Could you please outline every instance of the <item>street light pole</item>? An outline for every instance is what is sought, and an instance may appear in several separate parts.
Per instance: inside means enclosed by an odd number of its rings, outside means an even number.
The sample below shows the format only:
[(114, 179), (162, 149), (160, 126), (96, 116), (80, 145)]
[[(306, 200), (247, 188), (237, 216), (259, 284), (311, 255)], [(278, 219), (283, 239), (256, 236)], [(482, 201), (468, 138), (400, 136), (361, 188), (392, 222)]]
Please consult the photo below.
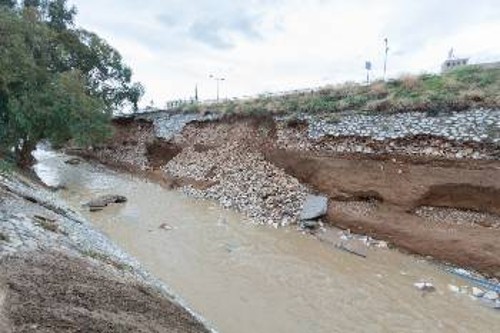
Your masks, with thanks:
[(387, 68), (388, 53), (389, 49), (388, 44), (388, 38), (386, 38), (384, 39), (385, 45), (385, 51), (384, 68), (384, 77), (383, 75), (384, 81), (386, 80)]
[(220, 82), (225, 81), (225, 78), (219, 77), (215, 77), (214, 75), (210, 75), (208, 76), (216, 81), (217, 89), (217, 102), (219, 102), (220, 83)]

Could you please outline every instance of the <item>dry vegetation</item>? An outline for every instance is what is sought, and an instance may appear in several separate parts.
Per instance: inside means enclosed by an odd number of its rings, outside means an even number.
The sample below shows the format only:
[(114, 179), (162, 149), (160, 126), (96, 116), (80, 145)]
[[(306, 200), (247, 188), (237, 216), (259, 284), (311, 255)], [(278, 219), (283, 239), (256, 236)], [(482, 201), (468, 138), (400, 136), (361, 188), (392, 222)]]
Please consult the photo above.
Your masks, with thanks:
[(250, 114), (254, 115), (271, 113), (276, 114), (310, 113), (319, 114), (356, 110), (374, 112), (391, 112), (414, 111), (432, 112), (439, 110), (453, 110), (458, 111), (475, 107), (500, 107), (500, 69), (487, 70), (474, 66), (467, 66), (442, 75), (426, 74), (417, 76), (405, 75), (397, 79), (386, 82), (377, 81), (368, 86), (355, 83), (347, 83), (335, 86), (327, 86), (315, 91), (309, 92), (294, 93), (282, 96), (264, 96), (249, 100), (226, 101), (217, 105), (191, 105), (184, 108), (185, 112), (196, 112), (216, 111), (228, 114)]

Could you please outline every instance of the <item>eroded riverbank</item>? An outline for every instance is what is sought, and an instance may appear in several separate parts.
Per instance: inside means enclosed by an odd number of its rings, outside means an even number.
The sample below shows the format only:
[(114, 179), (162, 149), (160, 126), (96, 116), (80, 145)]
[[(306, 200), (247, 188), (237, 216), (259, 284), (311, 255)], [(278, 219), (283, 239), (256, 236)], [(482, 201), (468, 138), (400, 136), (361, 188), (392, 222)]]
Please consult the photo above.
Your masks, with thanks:
[[(313, 237), (297, 232), (294, 227), (275, 229), (250, 223), (242, 215), (222, 209), (213, 202), (197, 201), (180, 196), (178, 192), (166, 190), (157, 184), (86, 163), (75, 166), (65, 165), (63, 156), (58, 155), (41, 161), (38, 172), (51, 186), (64, 185), (66, 189), (58, 193), (99, 228), (138, 259), (147, 268), (185, 298), (198, 312), (210, 319), (221, 332), (338, 332), (353, 331), (458, 332), (491, 331), (500, 325), (498, 314), (493, 310), (485, 308), (465, 295), (449, 291), (449, 285), (462, 286), (466, 283), (419, 259), (386, 249), (366, 248), (360, 245), (359, 250), (367, 255), (366, 259), (336, 250), (332, 245), (319, 242)], [(101, 212), (91, 213), (80, 205), (98, 195), (112, 193), (126, 195), (130, 200), (123, 206), (112, 206)], [(438, 291), (423, 297), (412, 285), (419, 281), (431, 281)], [(331, 235), (340, 240), (337, 230)], [(159, 228), (165, 224), (172, 228)]]
[(38, 183), (17, 173), (0, 176), (0, 333), (32, 332), (120, 332), (209, 332), (201, 318), (186, 308), (184, 303), (170, 292), (165, 285), (145, 271), (139, 263), (92, 226), (80, 215), (71, 210), (57, 195)]
[(377, 120), (374, 132), (365, 130), (367, 125), (353, 127), (348, 137), (338, 131), (349, 124), (306, 115), (292, 120), (268, 115), (215, 117), (189, 114), (157, 113), (115, 119), (115, 135), (107, 144), (77, 153), (107, 164), (136, 173), (145, 174), (151, 179), (168, 187), (178, 188), (192, 197), (213, 200), (223, 207), (233, 209), (260, 223), (281, 226), (296, 223), (307, 194), (318, 193), (328, 197), (330, 209), (325, 220), (331, 225), (387, 241), (392, 245), (418, 255), (432, 257), (440, 261), (478, 271), (490, 277), (500, 278), (500, 246), (497, 240), (500, 234), (500, 163), (497, 137), (500, 130), (493, 122), (491, 129), (470, 141), (467, 136), (450, 136), (446, 131), (455, 132), (454, 119), (474, 119), (468, 128), (472, 131), (483, 131), (482, 116), (476, 119), (473, 114), (487, 114), (493, 118), (499, 113), (494, 110), (473, 110), (463, 113), (443, 113), (436, 116), (409, 114), (387, 115), (387, 119), (407, 119), (409, 128), (396, 135), (379, 124), (386, 116)]

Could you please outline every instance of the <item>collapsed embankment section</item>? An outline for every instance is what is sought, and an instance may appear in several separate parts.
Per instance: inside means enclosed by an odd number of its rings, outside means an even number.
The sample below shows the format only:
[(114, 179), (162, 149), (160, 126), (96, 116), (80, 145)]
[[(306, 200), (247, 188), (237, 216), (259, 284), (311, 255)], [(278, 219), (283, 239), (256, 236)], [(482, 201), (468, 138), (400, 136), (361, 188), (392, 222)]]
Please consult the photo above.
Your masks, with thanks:
[(358, 158), (320, 157), (312, 155), (302, 155), (296, 152), (274, 151), (267, 154), (268, 159), (313, 188), (327, 195), (331, 199), (327, 219), (337, 226), (384, 240), (409, 251), (466, 267), (473, 267), (494, 276), (500, 277), (499, 260), (500, 246), (497, 240), (500, 235), (500, 218), (498, 213), (500, 193), (500, 164), (475, 162), (466, 167), (450, 165), (446, 167), (429, 164), (416, 164), (395, 159), (379, 160)]
[(108, 145), (96, 149), (90, 154), (104, 162), (148, 172), (158, 180), (179, 186), (186, 193), (195, 197), (217, 201), (225, 207), (240, 210), (255, 221), (276, 225), (285, 225), (296, 222), (306, 194), (319, 192), (331, 198), (327, 220), (332, 224), (383, 239), (412, 252), (433, 257), (459, 265), (478, 269), (490, 275), (500, 277), (500, 247), (496, 241), (500, 235), (499, 199), (500, 183), (500, 110), (477, 109), (462, 112), (375, 114), (354, 112), (332, 115), (250, 116), (189, 115), (160, 113), (115, 120), (117, 133)]

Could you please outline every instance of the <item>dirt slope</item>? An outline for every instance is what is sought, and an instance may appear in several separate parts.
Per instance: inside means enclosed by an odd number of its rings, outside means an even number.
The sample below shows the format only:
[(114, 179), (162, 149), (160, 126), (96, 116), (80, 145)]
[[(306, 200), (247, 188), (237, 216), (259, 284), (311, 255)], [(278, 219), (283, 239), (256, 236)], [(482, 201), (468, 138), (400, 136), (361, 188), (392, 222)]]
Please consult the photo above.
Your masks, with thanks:
[[(328, 221), (340, 227), (386, 240), (399, 247), (420, 255), (431, 256), (442, 261), (465, 267), (474, 268), (495, 277), (500, 277), (500, 229), (460, 223), (432, 223), (414, 214), (414, 210), (420, 206), (446, 207), (492, 213), (493, 218), (497, 220), (500, 212), (500, 163), (490, 162), (448, 163), (415, 163), (410, 161), (384, 160), (351, 157), (317, 156), (286, 151), (274, 151), (267, 154), (268, 159), (288, 172), (320, 192), (328, 195), (332, 200), (328, 214)], [(367, 214), (359, 214), (355, 212), (346, 212), (341, 209), (342, 201), (358, 201), (363, 202), (368, 200), (376, 202), (374, 209)]]
[(208, 332), (197, 320), (186, 311), (151, 289), (139, 284), (120, 280), (106, 273), (99, 267), (80, 258), (74, 258), (58, 253), (28, 253), (28, 254), (0, 259), (0, 271), (5, 287), (1, 292), (5, 292), (4, 313), (10, 323), (0, 320), (0, 332), (29, 332), (45, 333), (61, 332), (104, 332), (108, 333), (177, 332)]

